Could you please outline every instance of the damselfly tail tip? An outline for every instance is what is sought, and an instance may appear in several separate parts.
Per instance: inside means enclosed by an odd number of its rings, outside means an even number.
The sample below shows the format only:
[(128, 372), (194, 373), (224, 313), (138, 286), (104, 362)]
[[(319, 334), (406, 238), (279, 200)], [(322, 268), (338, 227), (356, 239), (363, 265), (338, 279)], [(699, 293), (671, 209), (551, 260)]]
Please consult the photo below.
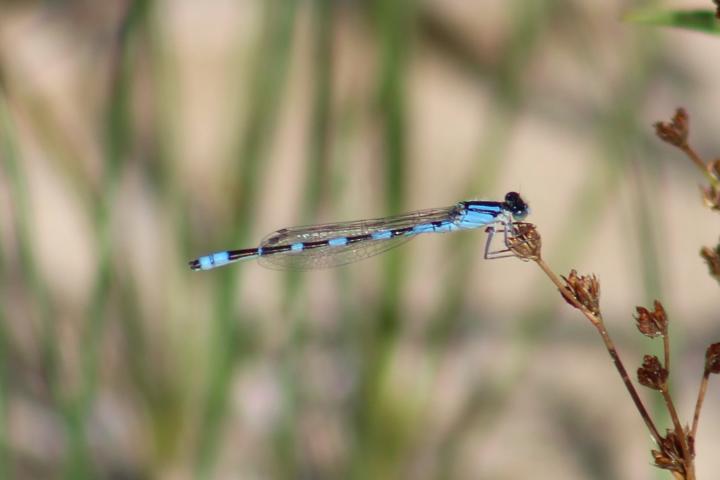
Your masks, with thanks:
[(199, 259), (194, 259), (196, 260), (189, 261), (188, 264), (190, 266), (191, 270), (196, 271), (201, 269), (201, 265)]

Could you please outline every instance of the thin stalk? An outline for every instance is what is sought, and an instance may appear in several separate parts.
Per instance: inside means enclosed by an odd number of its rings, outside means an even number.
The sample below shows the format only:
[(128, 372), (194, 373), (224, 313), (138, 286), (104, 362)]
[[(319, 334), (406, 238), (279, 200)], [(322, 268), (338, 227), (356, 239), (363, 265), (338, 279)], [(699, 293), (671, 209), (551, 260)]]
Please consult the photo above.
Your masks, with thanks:
[(697, 153), (689, 144), (679, 145), (679, 147), (688, 157), (703, 173), (707, 177), (711, 184), (716, 187), (720, 185), (720, 181), (711, 174), (708, 168), (708, 166)]
[(581, 303), (576, 300), (574, 296), (561, 280), (540, 257), (534, 260), (541, 269), (558, 288), (566, 299), (576, 308), (583, 313), (598, 331), (602, 338), (606, 348), (612, 359), (614, 364), (620, 375), (623, 382), (653, 438), (657, 445), (662, 445), (662, 438), (637, 392), (622, 362), (615, 346), (605, 327), (601, 316), (596, 316), (585, 308)]
[(680, 422), (674, 403), (670, 394), (666, 383), (664, 383), (660, 390), (673, 423), (676, 435), (680, 443), (683, 454), (686, 477), (686, 480), (695, 480), (694, 465), (692, 456), (690, 453), (686, 435)]
[(710, 371), (706, 368), (704, 371), (703, 376), (697, 398), (696, 405), (693, 418), (693, 422), (691, 431), (690, 436), (695, 440), (697, 431), (700, 413), (704, 400), (707, 390), (709, 381)]

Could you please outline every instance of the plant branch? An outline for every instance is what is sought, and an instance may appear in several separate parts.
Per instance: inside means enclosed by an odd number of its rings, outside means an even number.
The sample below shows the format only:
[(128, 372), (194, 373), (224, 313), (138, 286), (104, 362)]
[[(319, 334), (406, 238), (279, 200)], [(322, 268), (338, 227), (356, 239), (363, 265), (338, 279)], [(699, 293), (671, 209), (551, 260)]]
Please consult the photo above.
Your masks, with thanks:
[(666, 383), (663, 383), (660, 390), (673, 423), (676, 436), (680, 444), (683, 455), (683, 463), (685, 467), (686, 479), (689, 480), (694, 480), (695, 477), (694, 472), (693, 458), (688, 445), (687, 437), (679, 419), (674, 403), (670, 394)]
[(535, 262), (548, 277), (558, 288), (565, 299), (584, 314), (597, 329), (614, 364), (634, 403), (645, 423), (650, 433), (657, 445), (662, 446), (662, 439), (647, 410), (639, 396), (622, 362), (613, 341), (605, 328), (601, 315), (596, 315), (590, 311), (576, 299), (574, 295), (554, 272), (550, 268), (544, 260), (538, 256), (537, 258), (532, 258)]
[(705, 369), (700, 386), (696, 403), (693, 419), (692, 429), (690, 435), (695, 440), (697, 431), (700, 413), (704, 400), (706, 394), (709, 381), (709, 377), (710, 373), (708, 369)]
[(691, 435), (694, 441), (698, 426), (699, 417), (703, 402), (706, 394), (709, 381), (709, 376), (712, 374), (720, 374), (720, 343), (713, 343), (707, 349), (703, 377), (698, 394), (691, 432)]
[(720, 181), (712, 175), (709, 170), (708, 166), (692, 147), (686, 143), (677, 147), (685, 153), (688, 158), (698, 167), (708, 179), (710, 181), (711, 185), (716, 186), (720, 185)]

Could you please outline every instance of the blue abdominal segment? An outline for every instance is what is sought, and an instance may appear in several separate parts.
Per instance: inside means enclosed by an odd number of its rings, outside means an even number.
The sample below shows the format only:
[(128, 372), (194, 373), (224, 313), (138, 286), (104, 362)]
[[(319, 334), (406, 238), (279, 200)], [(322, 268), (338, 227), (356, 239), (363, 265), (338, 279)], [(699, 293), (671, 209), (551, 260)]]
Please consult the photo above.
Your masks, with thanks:
[(371, 238), (374, 240), (381, 240), (388, 239), (392, 238), (392, 232), (387, 230), (383, 231), (381, 231), (375, 232), (371, 234)]
[(250, 259), (260, 257), (262, 249), (246, 249), (244, 250), (221, 251), (200, 257), (188, 263), (192, 270), (208, 270), (227, 265), (243, 259)]
[(348, 242), (348, 238), (346, 237), (340, 237), (336, 238), (332, 238), (327, 241), (328, 246), (334, 247), (337, 246), (343, 246), (347, 244)]
[(204, 256), (199, 258), (200, 266), (201, 269), (206, 270), (219, 266), (223, 266), (229, 263), (229, 255), (227, 251), (219, 252)]

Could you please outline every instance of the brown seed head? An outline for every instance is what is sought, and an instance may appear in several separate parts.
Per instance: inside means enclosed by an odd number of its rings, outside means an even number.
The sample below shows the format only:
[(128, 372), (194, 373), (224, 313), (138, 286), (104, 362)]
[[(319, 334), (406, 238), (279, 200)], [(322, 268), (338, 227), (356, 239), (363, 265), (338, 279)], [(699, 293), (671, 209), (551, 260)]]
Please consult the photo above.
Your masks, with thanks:
[[(661, 438), (660, 451), (656, 450), (651, 450), (656, 466), (660, 468), (680, 472), (684, 472), (684, 456), (682, 446), (680, 439), (675, 431), (668, 429), (664, 437)], [(691, 456), (694, 457), (694, 444), (690, 435), (686, 427), (684, 434), (687, 441)]]
[(702, 247), (700, 253), (701, 257), (705, 260), (708, 266), (710, 275), (714, 277), (720, 281), (720, 243), (714, 249), (707, 247)]
[(708, 166), (708, 171), (712, 177), (716, 180), (720, 180), (720, 159), (714, 159)]
[(720, 343), (714, 343), (707, 348), (706, 354), (706, 358), (705, 367), (707, 371), (713, 374), (720, 374)]
[[(675, 430), (667, 429), (664, 437), (662, 438), (661, 447), (664, 453), (668, 458), (672, 459), (677, 467), (682, 471), (684, 454), (683, 453), (682, 443), (678, 434)], [(688, 446), (691, 456), (694, 457), (694, 444), (690, 441), (687, 427), (685, 427), (683, 432), (685, 439), (689, 442)]]
[[(600, 316), (599, 300), (600, 286), (598, 279), (595, 275), (580, 275), (573, 269), (567, 277), (562, 277), (566, 284), (567, 289), (571, 292), (575, 300), (596, 317)], [(565, 297), (565, 293), (562, 292), (565, 298), (571, 305), (575, 306), (572, 300)]]
[(707, 207), (714, 211), (720, 211), (720, 189), (712, 185), (707, 187), (700, 187), (701, 192), (703, 201), (706, 207)]
[(657, 136), (662, 140), (674, 146), (684, 148), (687, 146), (687, 142), (689, 130), (689, 120), (687, 112), (682, 108), (678, 108), (675, 114), (670, 122), (658, 122), (654, 124)]
[(680, 471), (681, 468), (678, 462), (663, 453), (657, 450), (651, 450), (651, 451), (655, 464), (658, 468), (670, 470)]
[(515, 255), (524, 260), (537, 260), (541, 258), (541, 237), (535, 226), (531, 223), (519, 222), (514, 223), (515, 230), (515, 234), (508, 239), (510, 249)]
[(658, 358), (652, 355), (645, 355), (642, 366), (637, 370), (638, 380), (642, 385), (655, 390), (661, 390), (666, 382), (669, 374), (667, 370), (663, 368)]
[(662, 336), (667, 334), (667, 325), (668, 323), (665, 311), (661, 303), (657, 299), (654, 303), (654, 311), (651, 312), (645, 308), (640, 306), (636, 307), (637, 315), (635, 318), (638, 330), (644, 335), (650, 337)]

